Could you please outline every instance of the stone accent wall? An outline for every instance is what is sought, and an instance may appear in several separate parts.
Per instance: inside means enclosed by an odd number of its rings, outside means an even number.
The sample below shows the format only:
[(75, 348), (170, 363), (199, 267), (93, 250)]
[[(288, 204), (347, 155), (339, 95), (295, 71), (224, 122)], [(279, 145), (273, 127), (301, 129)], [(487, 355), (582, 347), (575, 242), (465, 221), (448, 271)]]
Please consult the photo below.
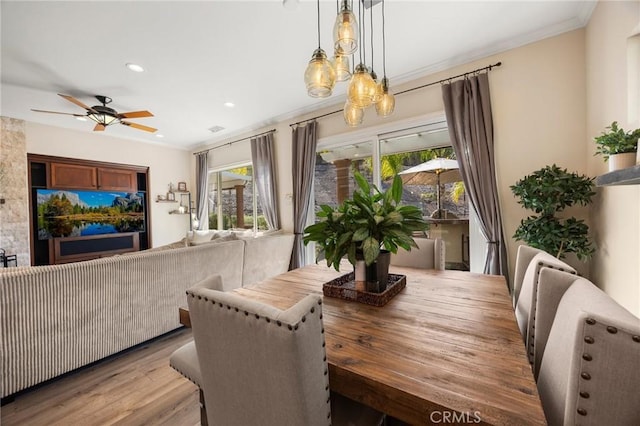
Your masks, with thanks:
[(27, 173), (27, 160), (25, 126), (25, 121), (6, 117), (0, 117), (0, 199), (4, 199), (4, 203), (0, 205), (0, 248), (4, 248), (7, 254), (17, 254), (18, 266), (25, 266), (30, 265), (28, 182)]

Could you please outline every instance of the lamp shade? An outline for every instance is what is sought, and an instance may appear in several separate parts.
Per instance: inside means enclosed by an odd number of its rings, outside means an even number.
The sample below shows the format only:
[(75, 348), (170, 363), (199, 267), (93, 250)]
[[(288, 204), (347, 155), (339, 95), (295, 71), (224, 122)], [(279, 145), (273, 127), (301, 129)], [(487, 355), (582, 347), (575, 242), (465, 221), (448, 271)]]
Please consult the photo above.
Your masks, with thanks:
[(376, 91), (376, 85), (367, 69), (363, 64), (359, 64), (356, 68), (348, 87), (348, 101), (355, 106), (361, 108), (365, 108), (372, 104)]
[(358, 27), (355, 16), (349, 7), (349, 2), (346, 0), (343, 1), (341, 9), (336, 18), (333, 34), (334, 38), (334, 45), (336, 49), (341, 48), (346, 56), (355, 52), (357, 48), (358, 38)]
[(334, 68), (336, 75), (336, 81), (340, 82), (348, 80), (351, 76), (350, 65), (350, 61), (348, 56), (342, 54), (342, 49), (337, 48), (331, 62)]
[(343, 116), (346, 124), (351, 127), (356, 127), (362, 124), (364, 115), (364, 109), (357, 107), (352, 104), (347, 100), (344, 107), (343, 112)]
[(382, 90), (382, 95), (380, 99), (376, 104), (376, 109), (377, 115), (382, 117), (386, 117), (392, 114), (394, 110), (395, 106), (395, 98), (393, 94), (389, 91), (387, 78), (383, 78), (380, 85)]
[(314, 53), (308, 65), (304, 75), (304, 79), (307, 90), (309, 96), (316, 98), (324, 98), (330, 96), (336, 80), (336, 75), (334, 70), (323, 49), (319, 48), (314, 51)]
[(370, 74), (373, 81), (375, 85), (375, 90), (372, 99), (372, 103), (376, 103), (379, 102), (383, 95), (383, 87), (382, 82), (381, 80), (378, 84), (377, 75), (373, 69)]

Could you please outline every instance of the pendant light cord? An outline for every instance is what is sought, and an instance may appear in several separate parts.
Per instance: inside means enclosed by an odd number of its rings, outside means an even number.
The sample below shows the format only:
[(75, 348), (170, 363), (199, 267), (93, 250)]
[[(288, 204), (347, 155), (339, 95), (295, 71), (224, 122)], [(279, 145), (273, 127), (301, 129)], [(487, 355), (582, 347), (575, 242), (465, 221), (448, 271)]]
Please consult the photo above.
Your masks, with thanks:
[(386, 80), (386, 50), (385, 29), (385, 2), (386, 1), (382, 0), (382, 40), (383, 44), (382, 48), (383, 56), (383, 75)]
[(371, 51), (371, 72), (374, 73), (374, 48), (373, 43), (374, 39), (373, 14), (373, 5), (371, 5), (370, 10), (370, 31)]
[(366, 68), (366, 43), (365, 45), (366, 37), (366, 11), (364, 5), (364, 0), (360, 0), (360, 1), (362, 5), (362, 19), (361, 17), (362, 25), (362, 32), (361, 45), (362, 57), (362, 62), (365, 66)]
[(318, 42), (318, 49), (321, 49), (321, 45), (320, 28), (320, 0), (317, 0), (317, 22)]

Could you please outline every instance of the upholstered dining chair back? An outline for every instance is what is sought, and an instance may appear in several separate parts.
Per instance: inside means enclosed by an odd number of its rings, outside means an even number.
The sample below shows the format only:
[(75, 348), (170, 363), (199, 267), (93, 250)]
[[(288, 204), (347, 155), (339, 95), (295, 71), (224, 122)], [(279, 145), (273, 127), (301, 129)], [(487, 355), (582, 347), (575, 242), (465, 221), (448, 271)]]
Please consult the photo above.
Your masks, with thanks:
[(187, 291), (187, 298), (200, 370), (209, 425), (248, 425), (252, 424), (271, 425), (327, 425), (331, 424), (329, 382), (324, 343), (321, 297), (317, 295), (309, 295), (288, 310), (284, 311), (245, 298), (237, 294), (196, 287)]
[(320, 295), (309, 295), (285, 312), (232, 293), (223, 293), (222, 278), (216, 275), (204, 280), (187, 290), (187, 300), (194, 339), (175, 351), (170, 357), (170, 365), (200, 388), (201, 425), (276, 425), (293, 424), (318, 425), (381, 426), (384, 420), (383, 414), (371, 408), (329, 391), (327, 362), (325, 349), (321, 299)]
[(517, 250), (513, 288), (513, 303), (514, 309), (517, 304), (525, 273), (530, 263), (534, 256), (540, 253), (544, 253), (544, 251), (527, 245), (520, 245)]
[(390, 261), (391, 265), (427, 269), (445, 270), (445, 245), (443, 240), (439, 238), (434, 239), (422, 238), (414, 238), (419, 248), (412, 248), (410, 252), (400, 248), (396, 254), (392, 254)]
[(542, 267), (547, 267), (571, 273), (575, 273), (574, 269), (564, 262), (545, 252), (541, 252), (534, 255), (529, 264), (523, 276), (521, 289), (515, 309), (516, 319), (526, 347), (527, 347), (527, 353), (530, 363), (533, 363), (534, 355), (534, 321), (536, 314), (536, 302), (540, 272)]
[(586, 280), (577, 280), (566, 290), (559, 304), (542, 359), (538, 380), (538, 387), (548, 425), (640, 425), (640, 403), (638, 389), (640, 381), (640, 319), (630, 313), (594, 285)]
[(536, 303), (536, 312), (533, 329), (534, 333), (533, 344), (534, 357), (533, 366), (534, 377), (537, 379), (544, 352), (552, 325), (555, 318), (559, 303), (567, 289), (574, 283), (578, 281), (590, 282), (589, 281), (575, 274), (543, 266), (540, 270), (538, 284)]

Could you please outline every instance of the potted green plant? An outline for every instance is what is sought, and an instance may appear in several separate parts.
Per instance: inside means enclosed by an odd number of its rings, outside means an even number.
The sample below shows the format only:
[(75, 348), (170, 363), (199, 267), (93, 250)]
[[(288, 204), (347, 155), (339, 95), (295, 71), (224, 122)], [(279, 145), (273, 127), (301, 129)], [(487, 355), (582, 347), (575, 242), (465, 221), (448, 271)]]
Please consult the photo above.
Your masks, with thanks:
[(514, 239), (524, 241), (529, 245), (543, 250), (559, 258), (564, 258), (566, 253), (575, 253), (578, 258), (583, 261), (589, 258), (595, 250), (588, 236), (588, 227), (583, 220), (579, 220), (574, 217), (563, 219), (554, 215), (572, 205), (588, 205), (595, 194), (593, 190), (593, 179), (576, 173), (571, 173), (555, 165), (547, 166), (523, 178), (510, 187), (515, 196), (519, 198), (518, 203), (536, 212), (539, 216), (530, 216), (522, 220), (514, 235)]
[(635, 160), (638, 144), (640, 137), (640, 129), (626, 132), (621, 128), (619, 128), (616, 120), (611, 125), (606, 127), (607, 131), (594, 138), (594, 140), (597, 146), (595, 155), (603, 155), (605, 160), (609, 162), (609, 171), (619, 170), (624, 168), (631, 167), (635, 164)]
[(370, 185), (361, 174), (355, 172), (357, 186), (352, 199), (348, 199), (335, 208), (323, 204), (317, 214), (321, 221), (305, 228), (304, 243), (315, 242), (328, 265), (339, 271), (340, 262), (345, 255), (354, 268), (360, 258), (366, 264), (368, 276), (365, 280), (369, 283), (377, 282), (380, 286), (379, 291), (383, 291), (386, 286), (390, 253), (396, 253), (399, 248), (407, 250), (417, 246), (412, 236), (414, 232), (428, 230), (428, 223), (423, 220), (421, 211), (418, 207), (401, 204), (402, 190), (402, 179), (396, 175), (391, 186), (387, 191), (381, 191), (374, 185)]

